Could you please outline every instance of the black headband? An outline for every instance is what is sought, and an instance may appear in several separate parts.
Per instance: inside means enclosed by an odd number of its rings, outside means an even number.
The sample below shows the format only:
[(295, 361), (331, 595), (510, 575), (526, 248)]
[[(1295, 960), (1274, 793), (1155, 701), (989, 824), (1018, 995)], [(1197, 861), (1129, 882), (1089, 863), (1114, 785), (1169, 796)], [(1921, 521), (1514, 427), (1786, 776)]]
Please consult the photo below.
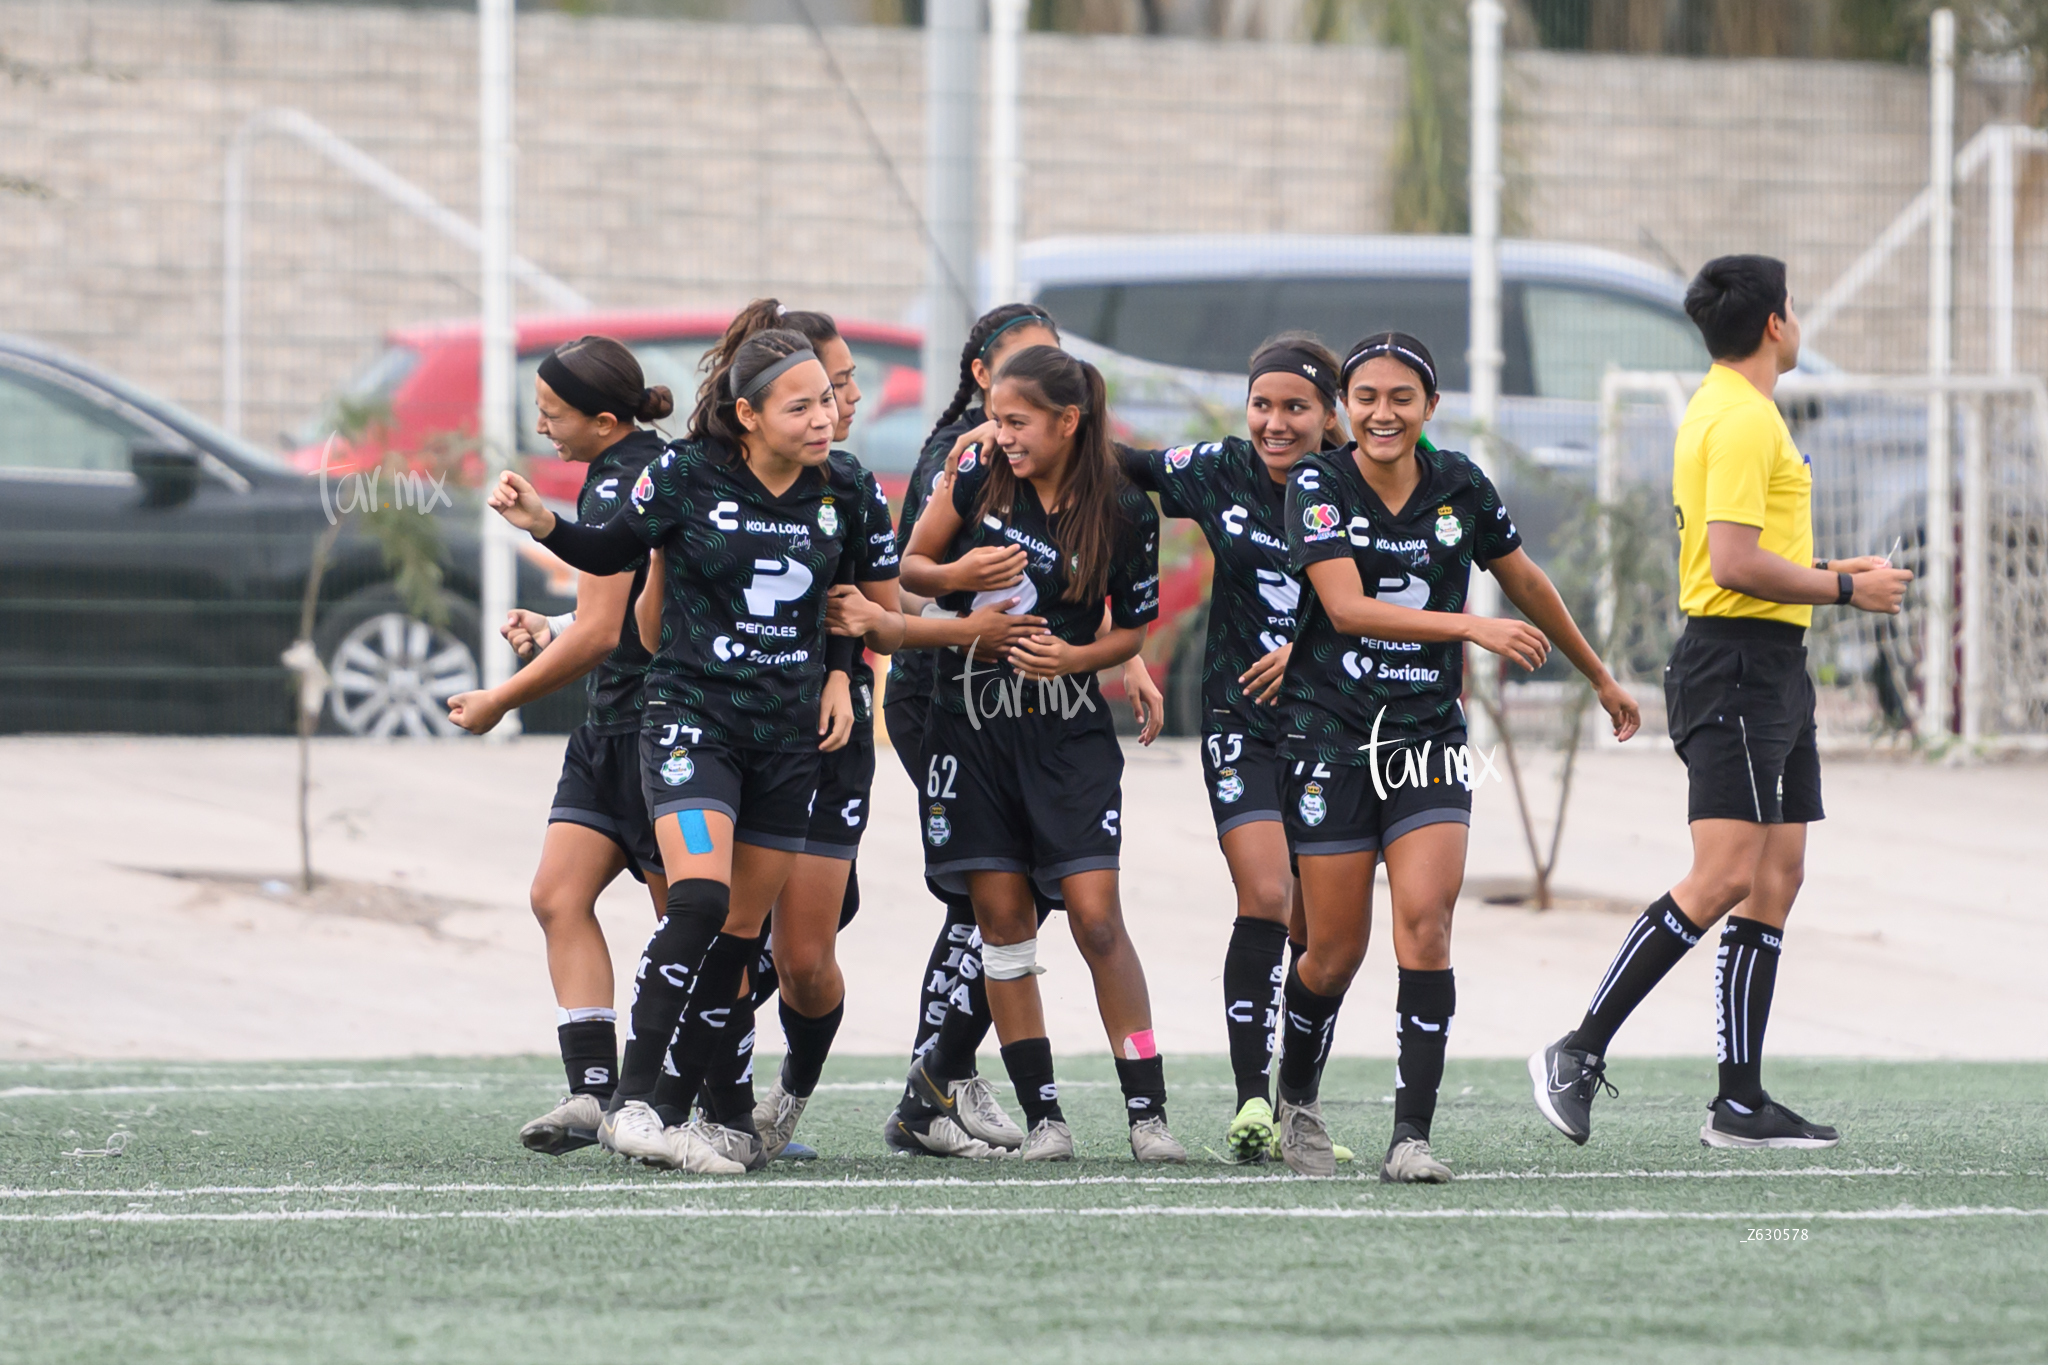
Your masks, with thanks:
[(1026, 312), (999, 325), (979, 347), (976, 357), (985, 361), (996, 340), (1009, 330), (1021, 324), (1034, 323), (1044, 326), (1050, 325), (1048, 318), (1036, 312)]
[(593, 386), (575, 374), (557, 354), (552, 352), (539, 363), (538, 376), (561, 400), (593, 419), (603, 413), (610, 413), (623, 424), (634, 421), (646, 393), (643, 388), (640, 396), (628, 401), (603, 395)]
[(1249, 378), (1251, 382), (1267, 373), (1288, 373), (1304, 378), (1318, 390), (1327, 405), (1333, 408), (1337, 405), (1338, 389), (1338, 376), (1330, 373), (1328, 364), (1307, 350), (1291, 346), (1275, 346), (1261, 353), (1253, 365)]
[(734, 401), (745, 399), (750, 400), (784, 373), (801, 363), (817, 359), (815, 352), (808, 347), (787, 354), (752, 377), (743, 390), (737, 387), (737, 370), (728, 373), (728, 386), (734, 390)]
[(1437, 393), (1437, 377), (1433, 367), (1423, 356), (1408, 347), (1390, 339), (1382, 338), (1364, 344), (1346, 360), (1342, 368), (1342, 380), (1347, 387), (1351, 374), (1365, 361), (1382, 356), (1392, 356), (1418, 373), (1423, 380), (1426, 394), (1433, 396)]

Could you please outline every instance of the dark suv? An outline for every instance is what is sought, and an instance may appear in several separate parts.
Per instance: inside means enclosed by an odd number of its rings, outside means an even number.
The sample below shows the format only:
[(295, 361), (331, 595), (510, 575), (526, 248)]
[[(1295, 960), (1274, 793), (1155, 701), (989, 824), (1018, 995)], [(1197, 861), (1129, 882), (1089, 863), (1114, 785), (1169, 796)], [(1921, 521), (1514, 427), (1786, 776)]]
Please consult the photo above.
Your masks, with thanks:
[[(313, 550), (334, 512), (342, 522), (322, 584), (313, 639), (335, 682), (325, 714), (328, 729), (359, 734), (446, 734), (445, 699), (478, 681), (478, 505), (474, 497), (430, 498), (444, 574), (440, 624), (414, 616), (392, 585), (380, 542), (346, 505), (368, 503), (364, 489), (338, 490), (75, 358), (26, 340), (0, 336), (0, 732), (75, 730), (195, 733), (279, 733), (294, 727), (292, 676), (279, 659), (297, 632)], [(518, 600), (551, 614), (569, 609), (574, 582), (522, 558)], [(565, 729), (581, 718), (581, 689), (569, 689), (525, 713), (529, 728)]]

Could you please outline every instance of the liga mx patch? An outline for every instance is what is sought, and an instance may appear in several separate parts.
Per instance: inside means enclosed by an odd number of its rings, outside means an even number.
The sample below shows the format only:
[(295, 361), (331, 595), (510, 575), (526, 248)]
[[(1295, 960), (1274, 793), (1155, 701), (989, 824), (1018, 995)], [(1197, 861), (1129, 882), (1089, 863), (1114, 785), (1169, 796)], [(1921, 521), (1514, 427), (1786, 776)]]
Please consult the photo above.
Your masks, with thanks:
[(951, 828), (944, 806), (935, 804), (929, 808), (926, 839), (934, 847), (941, 847), (950, 840)]
[(1164, 460), (1166, 467), (1171, 471), (1177, 472), (1186, 468), (1192, 459), (1193, 446), (1181, 446), (1169, 450), (1165, 453)]
[(677, 747), (661, 765), (659, 771), (662, 778), (669, 786), (679, 786), (688, 782), (694, 775), (695, 767), (685, 748)]
[(1311, 781), (1305, 787), (1298, 805), (1300, 815), (1305, 824), (1312, 826), (1319, 826), (1327, 816), (1327, 805), (1322, 788), (1318, 782)]
[(979, 461), (979, 445), (971, 445), (960, 455), (956, 468), (956, 473), (965, 473), (976, 467)]
[(635, 482), (631, 494), (631, 500), (637, 508), (644, 510), (644, 504), (650, 500), (654, 491), (654, 486), (650, 471), (644, 467)]
[(1304, 528), (1311, 532), (1328, 531), (1336, 527), (1338, 520), (1338, 512), (1334, 505), (1327, 503), (1322, 503), (1305, 508), (1303, 514)]

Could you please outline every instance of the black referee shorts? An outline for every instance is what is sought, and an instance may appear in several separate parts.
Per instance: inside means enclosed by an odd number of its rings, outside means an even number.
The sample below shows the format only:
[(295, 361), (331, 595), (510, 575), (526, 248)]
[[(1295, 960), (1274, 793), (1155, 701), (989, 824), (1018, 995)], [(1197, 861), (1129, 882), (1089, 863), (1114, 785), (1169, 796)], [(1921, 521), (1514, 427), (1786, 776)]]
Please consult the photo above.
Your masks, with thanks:
[(1690, 617), (1664, 671), (1669, 734), (1689, 773), (1688, 820), (1728, 819), (1760, 824), (1806, 824), (1824, 819), (1815, 717), (1816, 697), (1800, 627), (1772, 621)]
[(636, 730), (601, 734), (584, 724), (569, 735), (548, 822), (578, 824), (602, 833), (617, 843), (626, 856), (626, 870), (644, 883), (643, 871), (663, 875), (663, 865), (640, 781), (640, 736)]

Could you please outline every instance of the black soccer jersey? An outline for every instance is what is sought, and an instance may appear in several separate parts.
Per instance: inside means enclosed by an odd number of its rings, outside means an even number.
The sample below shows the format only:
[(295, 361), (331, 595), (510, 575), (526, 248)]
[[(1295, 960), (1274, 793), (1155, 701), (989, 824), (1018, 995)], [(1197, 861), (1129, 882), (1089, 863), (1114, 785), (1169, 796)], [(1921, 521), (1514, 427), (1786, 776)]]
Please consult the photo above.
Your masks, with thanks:
[[(906, 550), (917, 522), (942, 474), (953, 443), (961, 434), (982, 424), (987, 419), (980, 406), (972, 407), (953, 423), (936, 430), (926, 443), (909, 479), (897, 525), (897, 545), (899, 553)], [(936, 669), (934, 651), (919, 649), (901, 649), (892, 656), (888, 682), (891, 692), (900, 696), (929, 695)]]
[(1294, 639), (1302, 581), (1289, 570), (1284, 486), (1274, 481), (1249, 440), (1231, 436), (1224, 441), (1157, 451), (1125, 451), (1125, 468), (1137, 485), (1158, 494), (1163, 515), (1194, 520), (1209, 544), (1214, 560), (1203, 678), (1204, 725), (1236, 727), (1255, 734), (1278, 733), (1285, 721), (1279, 707), (1259, 705), (1246, 696), (1237, 679), (1258, 659)]
[[(587, 676), (588, 725), (595, 734), (631, 733), (640, 727), (643, 682), (651, 657), (641, 643), (631, 610), (646, 579), (645, 555), (633, 572), (633, 582), (617, 647)], [(651, 430), (637, 429), (601, 453), (589, 466), (578, 499), (577, 516), (580, 524), (599, 526), (621, 510), (640, 471), (666, 448), (660, 436)]]
[(1393, 605), (1455, 613), (1464, 609), (1474, 561), (1482, 567), (1516, 550), (1522, 542), (1492, 482), (1461, 452), (1417, 450), (1423, 479), (1398, 516), (1386, 508), (1358, 471), (1353, 446), (1305, 457), (1289, 475), (1287, 523), (1291, 566), (1305, 584), (1302, 625), (1290, 662), (1284, 695), (1289, 717), (1289, 756), (1328, 762), (1362, 762), (1377, 720), (1380, 744), (1453, 740), (1466, 724), (1461, 707), (1463, 645), (1453, 642), (1430, 644), (1376, 640), (1339, 634), (1317, 600), (1304, 570), (1312, 563), (1348, 556), (1357, 562), (1365, 592)]
[[(829, 459), (834, 486), (848, 485), (857, 487), (861, 493), (844, 508), (849, 522), (845, 555), (851, 566), (851, 581), (857, 583), (895, 580), (898, 576), (900, 557), (885, 495), (871, 471), (867, 471), (852, 454), (835, 450)], [(873, 671), (864, 648), (857, 648), (849, 676), (856, 721), (870, 721), (873, 714)]]
[[(1073, 645), (1092, 643), (1102, 627), (1103, 599), (1074, 601), (1064, 598), (1073, 562), (1058, 548), (1059, 515), (1048, 517), (1033, 485), (1020, 479), (1007, 519), (992, 513), (978, 518), (974, 510), (994, 456), (970, 454), (962, 457), (952, 488), (953, 503), (964, 523), (945, 556), (948, 563), (976, 547), (1018, 545), (1027, 551), (1025, 579), (1017, 585), (984, 593), (953, 593), (939, 600), (942, 607), (962, 613), (976, 609), (976, 604), (1016, 597), (1013, 614), (1043, 616), (1048, 632)], [(1115, 532), (1106, 591), (1115, 628), (1139, 627), (1156, 619), (1158, 611), (1158, 515), (1150, 499), (1128, 481), (1118, 480)], [(948, 650), (941, 652), (935, 694), (939, 704), (955, 714), (965, 714), (968, 685), (964, 672), (971, 666), (976, 704), (982, 716), (1002, 713), (997, 692), (1004, 691), (1030, 714), (1036, 714), (1040, 690), (1028, 683), (1020, 687), (1009, 663), (970, 661), (967, 651)], [(1094, 675), (1064, 679), (1067, 689), (1080, 688), (1079, 696), (1068, 695), (1069, 706), (1102, 707)]]
[(545, 543), (568, 563), (591, 572), (617, 572), (648, 547), (664, 549), (667, 574), (661, 648), (650, 663), (643, 691), (646, 704), (674, 707), (706, 739), (745, 749), (794, 750), (815, 748), (825, 646), (824, 606), (867, 492), (827, 467), (805, 469), (781, 496), (770, 494), (742, 461), (684, 440), (643, 469), (622, 512), (599, 529), (560, 522)]

